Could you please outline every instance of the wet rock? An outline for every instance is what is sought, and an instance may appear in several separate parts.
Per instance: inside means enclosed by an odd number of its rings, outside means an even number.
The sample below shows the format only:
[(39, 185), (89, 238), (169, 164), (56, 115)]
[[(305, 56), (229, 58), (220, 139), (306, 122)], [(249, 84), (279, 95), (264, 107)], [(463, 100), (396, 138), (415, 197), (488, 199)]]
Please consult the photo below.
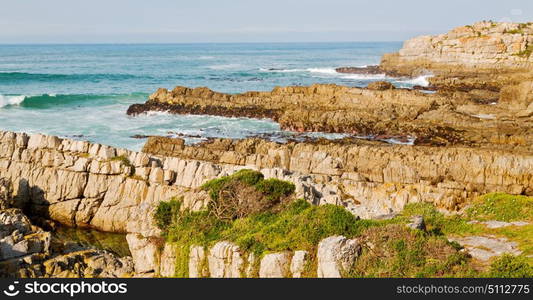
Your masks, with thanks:
[(70, 253), (47, 260), (43, 263), (44, 269), (44, 277), (55, 278), (117, 278), (132, 277), (134, 273), (134, 269), (133, 262), (131, 257), (119, 258), (108, 252), (101, 250), (84, 250), (82, 251)]

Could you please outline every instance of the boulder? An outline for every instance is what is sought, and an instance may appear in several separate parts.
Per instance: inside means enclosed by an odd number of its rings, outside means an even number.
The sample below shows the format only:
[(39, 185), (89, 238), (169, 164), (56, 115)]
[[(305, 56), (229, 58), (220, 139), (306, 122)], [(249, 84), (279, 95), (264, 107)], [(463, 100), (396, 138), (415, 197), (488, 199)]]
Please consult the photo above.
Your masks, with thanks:
[(240, 252), (240, 248), (236, 245), (230, 242), (225, 241), (221, 241), (216, 244), (210, 249), (208, 257), (208, 263), (210, 276), (213, 278), (238, 278), (242, 277), (241, 270), (243, 266), (244, 261), (242, 257)]
[(424, 231), (426, 228), (424, 218), (423, 216), (413, 216), (411, 220), (411, 223), (407, 224), (407, 227), (412, 228), (410, 229), (420, 230)]
[(291, 273), (293, 278), (301, 278), (305, 270), (308, 259), (309, 253), (306, 251), (295, 251), (291, 261), (290, 270)]
[(291, 257), (290, 253), (286, 252), (282, 252), (280, 253), (274, 253), (266, 254), (262, 259), (260, 264), (259, 277), (262, 278), (284, 278), (289, 277), (291, 261)]
[(349, 239), (343, 236), (335, 236), (324, 239), (318, 244), (317, 258), (318, 262), (317, 275), (320, 278), (341, 278), (351, 269), (360, 253), (361, 247), (358, 241)]
[(189, 278), (199, 278), (206, 277), (208, 272), (206, 262), (207, 257), (203, 246), (196, 246), (192, 245), (190, 249), (189, 262), (188, 269), (189, 267)]

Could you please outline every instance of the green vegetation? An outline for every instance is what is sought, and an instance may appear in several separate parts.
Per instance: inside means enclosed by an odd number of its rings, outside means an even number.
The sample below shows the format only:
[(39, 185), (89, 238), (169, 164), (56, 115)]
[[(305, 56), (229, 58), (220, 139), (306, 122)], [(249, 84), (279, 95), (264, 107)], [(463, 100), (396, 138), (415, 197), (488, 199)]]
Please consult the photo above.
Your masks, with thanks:
[(162, 230), (166, 230), (172, 224), (176, 223), (176, 219), (180, 214), (181, 201), (179, 201), (174, 198), (167, 202), (161, 202), (158, 206), (154, 214), (154, 219), (157, 227)]
[(232, 175), (209, 181), (201, 187), (209, 193), (211, 199), (208, 209), (211, 214), (222, 220), (232, 220), (267, 211), (276, 211), (286, 203), (291, 200), (290, 195), (295, 191), (295, 187), (292, 183), (275, 179), (264, 180), (264, 176), (259, 172), (245, 169), (239, 171)]
[(122, 155), (120, 156), (116, 156), (110, 159), (112, 161), (120, 161), (122, 164), (123, 165), (127, 167), (132, 167), (132, 165), (130, 161), (126, 156)]
[(508, 30), (504, 30), (504, 32), (502, 33), (507, 34), (522, 34), (525, 32), (520, 28), (518, 29)]
[(445, 237), (424, 232), (407, 229), (403, 224), (394, 224), (382, 227), (374, 227), (367, 230), (360, 238), (365, 241), (365, 246), (351, 275), (357, 277), (427, 277), (460, 276), (468, 270), (469, 257), (464, 253), (458, 252), (459, 248), (455, 243), (448, 242)]
[[(389, 220), (374, 221), (358, 219), (342, 207), (333, 205), (315, 206), (301, 199), (295, 200), (293, 196), (294, 184), (274, 179), (265, 180), (259, 172), (244, 169), (232, 175), (209, 181), (201, 187), (209, 193), (211, 200), (204, 211), (194, 212), (181, 209), (181, 200), (174, 199), (160, 204), (154, 215), (155, 222), (164, 232), (165, 239), (176, 246), (176, 277), (187, 277), (190, 246), (196, 245), (208, 248), (223, 240), (236, 243), (245, 254), (253, 253), (260, 258), (268, 252), (307, 250), (311, 256), (304, 275), (310, 277), (316, 276), (316, 248), (322, 239), (336, 235), (343, 235), (349, 238), (356, 238), (362, 243), (362, 252), (354, 268), (346, 276), (359, 277), (513, 277), (531, 276), (531, 258), (525, 257), (533, 252), (533, 226), (527, 225), (522, 227), (512, 226), (490, 230), (483, 224), (469, 221), (499, 220), (503, 221), (532, 220), (533, 197), (513, 196), (502, 194), (489, 194), (481, 197), (470, 206), (463, 215), (444, 215), (429, 203), (416, 203), (407, 205), (401, 215)], [(461, 248), (457, 243), (448, 241), (448, 236), (479, 235), (484, 234), (503, 236), (518, 243), (525, 255), (517, 257), (506, 256), (494, 261), (488, 271), (483, 272)], [(408, 229), (405, 225), (416, 215), (423, 215), (427, 231)]]
[(493, 220), (509, 222), (516, 221), (527, 221), (525, 220), (533, 221), (533, 197), (511, 195), (499, 193), (492, 193), (481, 197), (476, 201), (475, 201), (471, 207), (467, 209), (467, 215), (470, 219), (474, 219), (482, 221)]
[(521, 256), (514, 256), (506, 254), (499, 258), (494, 261), (491, 265), (488, 275), (495, 278), (533, 278), (533, 266), (527, 261), (525, 257)]

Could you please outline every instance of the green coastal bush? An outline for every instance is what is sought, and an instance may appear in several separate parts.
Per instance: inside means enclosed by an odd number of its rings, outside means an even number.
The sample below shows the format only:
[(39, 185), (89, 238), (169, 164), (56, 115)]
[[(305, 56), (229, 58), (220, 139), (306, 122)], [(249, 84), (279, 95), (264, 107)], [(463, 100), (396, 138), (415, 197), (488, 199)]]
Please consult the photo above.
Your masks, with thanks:
[(205, 183), (201, 188), (207, 191), (211, 199), (208, 205), (209, 212), (219, 219), (228, 220), (233, 220), (266, 211), (274, 211), (282, 206), (286, 202), (291, 200), (290, 195), (294, 193), (296, 187), (292, 183), (276, 179), (272, 179), (264, 180), (264, 176), (259, 172), (245, 169), (239, 171), (232, 175), (212, 180)]
[(524, 256), (514, 256), (509, 254), (505, 254), (494, 261), (491, 265), (489, 273), (489, 277), (498, 278), (533, 278), (533, 267)]
[(458, 251), (459, 247), (442, 236), (435, 235), (417, 230), (410, 230), (403, 224), (392, 224), (385, 226), (370, 227), (359, 238), (363, 246), (363, 250), (350, 276), (357, 277), (369, 277), (373, 278), (380, 277), (424, 277), (442, 277), (459, 276), (468, 269), (469, 258), (466, 254)]
[[(176, 277), (187, 277), (190, 246), (195, 245), (209, 248), (219, 241), (229, 241), (237, 244), (244, 253), (253, 253), (260, 258), (265, 254), (271, 252), (305, 250), (309, 252), (310, 256), (304, 276), (316, 277), (316, 249), (321, 240), (330, 236), (339, 235), (358, 239), (363, 248), (355, 266), (347, 275), (353, 277), (520, 277), (532, 273), (527, 258), (503, 257), (492, 264), (490, 270), (482, 271), (474, 267), (470, 258), (457, 243), (448, 241), (447, 235), (466, 235), (485, 234), (487, 229), (483, 225), (468, 222), (474, 218), (512, 220), (524, 219), (531, 211), (531, 197), (512, 196), (503, 194), (489, 194), (474, 202), (464, 215), (444, 215), (429, 203), (409, 203), (401, 214), (389, 220), (360, 220), (343, 207), (332, 205), (314, 206), (302, 199), (294, 199), (294, 184), (274, 179), (265, 180), (259, 171), (243, 170), (232, 175), (209, 181), (201, 187), (210, 194), (211, 201), (203, 211), (195, 212), (181, 209), (181, 200), (160, 203), (154, 215), (155, 223), (163, 230), (166, 241), (175, 245), (176, 253)], [(423, 215), (427, 231), (413, 230), (406, 227), (412, 216)], [(508, 227), (497, 230), (507, 230), (511, 234), (517, 234), (517, 229)], [(528, 233), (531, 229), (526, 226), (517, 228)], [(526, 243), (530, 239), (526, 238), (519, 245)]]
[(175, 223), (176, 219), (179, 215), (181, 205), (181, 201), (179, 201), (174, 198), (167, 202), (160, 202), (154, 214), (154, 220), (158, 228), (162, 230), (166, 230), (171, 224)]

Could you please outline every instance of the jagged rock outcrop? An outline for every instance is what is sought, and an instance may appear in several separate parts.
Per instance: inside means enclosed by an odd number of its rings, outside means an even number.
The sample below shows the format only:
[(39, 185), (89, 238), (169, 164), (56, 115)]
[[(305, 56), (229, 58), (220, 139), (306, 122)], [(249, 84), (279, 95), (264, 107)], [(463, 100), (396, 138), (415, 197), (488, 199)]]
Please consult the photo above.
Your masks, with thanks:
[[(214, 278), (300, 278), (306, 276), (331, 277), (345, 277), (355, 263), (361, 248), (358, 241), (339, 236), (323, 239), (318, 245), (315, 264), (311, 262), (311, 254), (307, 251), (300, 250), (296, 251), (287, 251), (264, 254), (260, 259), (252, 253), (247, 253), (243, 251), (234, 243), (226, 241), (221, 241), (215, 244), (208, 249), (201, 246), (190, 246), (188, 261), (189, 278), (209, 277)], [(176, 260), (172, 261), (161, 259), (158, 267), (162, 269), (166, 268), (174, 270)], [(174, 245), (166, 243), (163, 249), (174, 249)], [(170, 256), (165, 250), (158, 257)], [(172, 277), (174, 273), (165, 273), (160, 275)]]
[[(233, 95), (214, 92), (206, 88), (194, 88), (177, 87), (171, 91), (160, 89), (150, 97), (146, 103), (132, 106), (128, 111), (129, 114), (137, 114), (152, 110), (181, 114), (207, 114), (234, 117), (271, 118), (279, 123), (282, 129), (301, 132), (308, 131), (347, 133), (363, 136), (415, 137), (415, 144), (440, 145), (464, 144), (469, 146), (506, 147), (506, 142), (494, 142), (498, 137), (505, 136), (525, 141), (517, 146), (531, 150), (533, 126), (530, 120), (514, 117), (522, 111), (509, 105), (488, 105), (494, 101), (498, 101), (499, 93), (487, 91), (466, 93), (451, 91), (446, 91), (430, 94), (416, 90), (394, 89), (389, 85), (375, 83), (368, 89), (355, 88), (333, 85), (314, 85), (307, 87), (289, 87), (277, 88), (270, 92), (251, 92)], [(490, 118), (478, 117), (490, 114)], [(506, 148), (517, 147), (508, 144)]]
[(447, 33), (433, 36), (422, 36), (411, 39), (405, 42), (403, 47), (398, 53), (385, 55), (380, 67), (386, 70), (392, 69), (408, 75), (429, 70), (437, 72), (459, 72), (458, 68), (472, 69), (480, 73), (484, 70), (505, 69), (522, 70), (530, 68), (533, 64), (533, 23), (503, 23), (484, 21), (473, 24), (456, 28)]
[[(414, 38), (405, 42), (403, 48), (397, 53), (387, 54), (383, 56), (379, 69), (386, 73), (392, 73), (405, 76), (414, 76), (428, 74), (436, 75), (428, 79), (431, 85), (443, 95), (452, 98), (462, 94), (478, 102), (484, 103), (499, 102), (509, 103), (503, 89), (520, 86), (522, 82), (533, 80), (533, 23), (503, 23), (482, 21), (474, 24), (456, 28), (447, 33), (433, 36), (422, 36)], [(518, 108), (514, 104), (511, 108)]]
[[(98, 277), (102, 278), (119, 277), (132, 277), (134, 272), (132, 257), (119, 257), (112, 253), (102, 250), (88, 249), (82, 250), (57, 240), (52, 241), (52, 234), (32, 224), (28, 217), (20, 209), (10, 208), (6, 205), (0, 212), (0, 278), (10, 277), (19, 278), (79, 278)], [(0, 196), (0, 202), (4, 200), (5, 194)], [(2, 178), (2, 183), (9, 182)]]
[(344, 143), (295, 143), (280, 144), (259, 139), (250, 139), (234, 141), (226, 139), (216, 139), (196, 145), (185, 145), (182, 140), (155, 137), (149, 139), (143, 150), (148, 153), (165, 155), (185, 159), (194, 158), (223, 165), (239, 166), (261, 170), (265, 176), (292, 181), (296, 186), (296, 195), (316, 204), (328, 203), (342, 205), (363, 218), (374, 217), (400, 211), (405, 204), (413, 202), (432, 202), (438, 207), (450, 210), (456, 210), (478, 195), (493, 192), (505, 192), (513, 194), (533, 194), (533, 156), (528, 153), (514, 153), (510, 151), (456, 147), (438, 148), (432, 147)]

